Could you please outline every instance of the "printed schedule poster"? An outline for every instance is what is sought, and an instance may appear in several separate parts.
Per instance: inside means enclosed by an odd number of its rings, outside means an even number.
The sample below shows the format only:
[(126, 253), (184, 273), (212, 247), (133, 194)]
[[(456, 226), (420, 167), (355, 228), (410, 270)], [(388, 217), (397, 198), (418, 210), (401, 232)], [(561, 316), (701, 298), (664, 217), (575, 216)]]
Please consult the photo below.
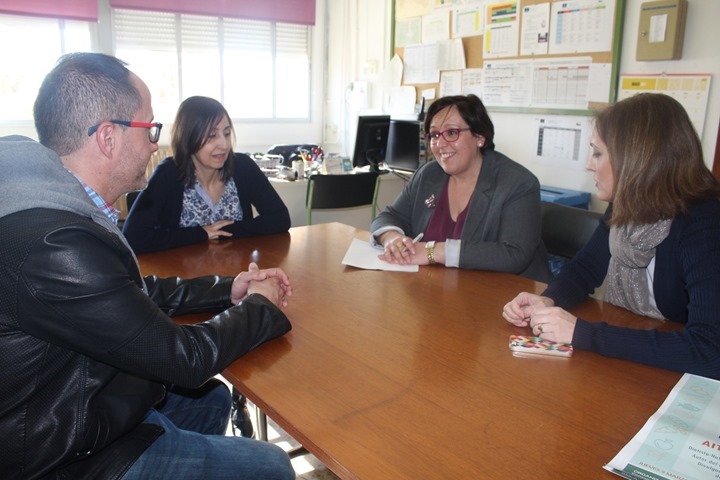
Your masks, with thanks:
[(550, 43), (549, 48), (550, 54), (561, 54), (585, 52), (607, 52), (612, 50), (612, 37), (615, 7), (615, 0), (566, 0), (552, 3)]
[(711, 75), (707, 74), (646, 74), (642, 75), (620, 75), (620, 87), (618, 93), (618, 101), (639, 93), (661, 93), (671, 96), (677, 100), (684, 106), (699, 135), (703, 136), (704, 124), (708, 102)]
[(662, 405), (637, 434), (605, 468), (621, 477), (632, 480), (720, 480), (720, 382), (703, 377), (685, 373)]
[(519, 34), (519, 13), (518, 9), (519, 5), (517, 1), (507, 1), (505, 2), (488, 4), (487, 8), (486, 21), (484, 33), (484, 49), (483, 56), (485, 59), (507, 57), (516, 57), (518, 54), (519, 42), (518, 38)]

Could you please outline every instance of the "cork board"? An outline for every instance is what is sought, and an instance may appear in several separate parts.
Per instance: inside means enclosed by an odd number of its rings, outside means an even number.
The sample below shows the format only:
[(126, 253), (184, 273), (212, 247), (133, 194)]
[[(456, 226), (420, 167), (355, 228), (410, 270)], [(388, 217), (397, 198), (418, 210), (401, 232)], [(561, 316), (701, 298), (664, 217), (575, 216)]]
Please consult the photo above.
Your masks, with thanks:
[[(517, 64), (527, 65), (533, 79), (532, 83), (537, 83), (538, 72), (548, 70), (546, 65), (558, 64), (550, 69), (560, 69), (564, 63), (575, 62), (579, 65), (570, 69), (589, 71), (590, 83), (595, 90), (580, 100), (567, 104), (537, 101), (534, 90), (531, 101), (508, 104), (488, 102), (486, 96), (482, 97), (489, 111), (501, 111), (581, 115), (587, 115), (614, 102), (617, 96), (619, 61), (625, 0), (567, 0), (563, 1), (529, 0), (500, 2), (492, 0), (480, 3), (485, 25), (499, 17), (496, 12), (503, 7), (516, 16), (515, 27), (518, 46), (514, 54), (499, 56), (488, 56), (489, 47), (486, 39), (490, 34), (486, 27), (480, 35), (460, 37), (465, 58), (465, 69), (483, 69), (483, 75), (489, 72), (492, 65)], [(457, 8), (451, 0), (393, 0), (393, 53), (398, 55), (405, 65), (405, 47), (396, 45), (396, 29), (398, 24), (412, 15), (431, 15), (444, 9), (449, 11), (450, 33), (455, 31), (453, 8)], [(598, 42), (599, 49), (595, 49), (596, 44), (577, 42), (582, 47), (577, 51), (571, 51), (567, 48), (552, 48), (552, 42), (570, 30), (567, 18), (572, 18), (574, 27), (579, 30), (581, 41), (583, 30), (577, 26), (581, 23), (601, 19), (605, 22), (605, 28), (597, 30), (605, 37), (603, 42)], [(547, 27), (550, 47), (540, 53), (522, 54), (524, 34), (534, 34), (525, 24), (531, 25), (529, 16), (536, 11), (547, 12), (549, 23)], [(402, 84), (415, 86), (418, 103), (424, 90), (434, 88), (437, 96), (440, 91), (440, 83), (406, 83), (404, 78)], [(597, 24), (590, 24), (584, 31), (590, 31)], [(567, 45), (572, 37), (567, 36), (563, 38)]]

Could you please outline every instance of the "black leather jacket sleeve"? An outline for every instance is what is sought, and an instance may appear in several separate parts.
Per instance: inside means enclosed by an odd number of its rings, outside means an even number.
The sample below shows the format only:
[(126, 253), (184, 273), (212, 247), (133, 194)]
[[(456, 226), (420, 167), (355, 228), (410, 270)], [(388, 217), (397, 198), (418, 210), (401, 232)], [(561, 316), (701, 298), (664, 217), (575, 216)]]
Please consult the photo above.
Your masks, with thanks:
[[(35, 312), (20, 319), (24, 331), (48, 342), (69, 349), (138, 377), (188, 387), (197, 387), (245, 353), (266, 341), (284, 334), (292, 327), (280, 309), (260, 295), (251, 295), (239, 305), (229, 307), (231, 278), (209, 276), (187, 280), (176, 278), (147, 277), (148, 295), (142, 290), (142, 282), (133, 256), (116, 235), (88, 222), (64, 226), (47, 233), (32, 249), (22, 266), (18, 299), (20, 311)], [(168, 315), (220, 309), (230, 307), (204, 322), (194, 325), (178, 325)]]
[[(0, 217), (0, 230), (8, 233), (0, 251), (0, 283), (4, 301), (0, 302), (0, 328), (3, 332), (0, 368), (0, 437), (15, 439), (0, 452), (0, 478), (34, 478), (52, 475), (58, 478), (117, 478), (162, 431), (142, 423), (148, 411), (162, 398), (167, 383), (194, 389), (251, 349), (290, 330), (290, 324), (279, 308), (260, 295), (251, 295), (238, 306), (230, 306), (231, 278), (210, 276), (192, 279), (146, 277), (147, 293), (133, 254), (116, 230), (105, 228), (84, 216), (62, 210), (36, 208)], [(201, 311), (221, 312), (197, 325), (178, 325), (168, 316)]]

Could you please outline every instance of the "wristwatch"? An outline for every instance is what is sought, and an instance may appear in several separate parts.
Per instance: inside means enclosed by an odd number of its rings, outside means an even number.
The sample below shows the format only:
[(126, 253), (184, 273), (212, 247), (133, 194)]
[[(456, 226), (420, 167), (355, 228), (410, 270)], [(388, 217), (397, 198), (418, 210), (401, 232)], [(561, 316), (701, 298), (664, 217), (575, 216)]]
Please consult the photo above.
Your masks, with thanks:
[(426, 252), (428, 261), (429, 264), (433, 264), (435, 263), (434, 256), (435, 241), (427, 241), (425, 245)]

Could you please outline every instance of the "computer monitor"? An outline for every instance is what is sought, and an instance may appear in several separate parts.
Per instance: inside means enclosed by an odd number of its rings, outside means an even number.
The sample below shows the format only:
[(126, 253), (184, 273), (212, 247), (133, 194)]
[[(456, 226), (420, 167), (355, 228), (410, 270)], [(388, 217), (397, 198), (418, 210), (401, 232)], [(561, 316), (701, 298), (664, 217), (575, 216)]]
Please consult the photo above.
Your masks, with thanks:
[(358, 168), (369, 166), (372, 171), (379, 171), (379, 164), (385, 160), (388, 135), (390, 124), (390, 115), (373, 115), (371, 116), (359, 116), (358, 118), (356, 138), (353, 157), (353, 167)]
[(388, 168), (396, 170), (401, 170), (413, 172), (419, 168), (420, 148), (420, 132), (422, 127), (420, 121), (410, 120), (392, 120), (390, 124), (388, 139), (387, 152), (385, 156), (385, 163)]

